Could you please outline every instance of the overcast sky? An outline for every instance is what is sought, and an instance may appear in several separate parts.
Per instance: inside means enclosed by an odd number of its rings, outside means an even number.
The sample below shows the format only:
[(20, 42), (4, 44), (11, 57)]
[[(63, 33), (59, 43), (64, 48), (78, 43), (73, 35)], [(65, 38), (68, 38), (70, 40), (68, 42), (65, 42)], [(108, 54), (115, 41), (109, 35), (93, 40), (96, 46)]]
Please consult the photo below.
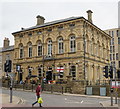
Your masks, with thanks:
[(14, 45), (14, 38), (11, 33), (18, 31), (22, 28), (20, 27), (26, 28), (37, 25), (36, 24), (36, 16), (39, 15), (43, 16), (45, 18), (45, 22), (48, 22), (61, 19), (70, 17), (75, 16), (82, 16), (86, 18), (87, 20), (87, 15), (86, 11), (90, 9), (91, 10), (93, 11), (93, 23), (100, 28), (104, 30), (118, 27), (118, 1), (120, 0), (90, 0), (87, 2), (88, 0), (20, 0), (18, 3), (18, 0), (5, 0), (0, 2), (0, 43), (0, 47), (2, 47), (4, 38), (7, 37), (10, 39), (10, 45)]

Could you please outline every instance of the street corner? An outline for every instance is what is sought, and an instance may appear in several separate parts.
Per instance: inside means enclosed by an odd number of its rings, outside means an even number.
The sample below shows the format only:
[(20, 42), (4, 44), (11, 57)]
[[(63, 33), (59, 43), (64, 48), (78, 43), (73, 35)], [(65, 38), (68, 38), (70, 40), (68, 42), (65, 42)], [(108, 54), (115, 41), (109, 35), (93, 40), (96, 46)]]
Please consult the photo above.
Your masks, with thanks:
[(118, 107), (118, 104), (113, 103), (113, 106), (111, 106), (111, 101), (110, 100), (108, 101), (104, 101), (98, 102), (104, 107)]
[(2, 107), (17, 107), (15, 106), (20, 105), (25, 103), (25, 100), (22, 99), (16, 96), (12, 96), (12, 103), (10, 103), (10, 96), (7, 94), (1, 94), (2, 98), (2, 104), (1, 102)]

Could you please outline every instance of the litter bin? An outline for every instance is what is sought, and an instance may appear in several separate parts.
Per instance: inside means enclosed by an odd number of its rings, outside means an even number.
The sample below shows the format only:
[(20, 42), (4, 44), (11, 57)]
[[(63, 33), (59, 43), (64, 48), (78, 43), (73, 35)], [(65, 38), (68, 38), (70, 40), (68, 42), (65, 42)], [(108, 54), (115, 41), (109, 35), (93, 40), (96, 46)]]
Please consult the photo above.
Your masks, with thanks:
[(106, 96), (106, 87), (100, 87), (100, 96)]
[(86, 87), (86, 94), (88, 95), (92, 95), (92, 87)]

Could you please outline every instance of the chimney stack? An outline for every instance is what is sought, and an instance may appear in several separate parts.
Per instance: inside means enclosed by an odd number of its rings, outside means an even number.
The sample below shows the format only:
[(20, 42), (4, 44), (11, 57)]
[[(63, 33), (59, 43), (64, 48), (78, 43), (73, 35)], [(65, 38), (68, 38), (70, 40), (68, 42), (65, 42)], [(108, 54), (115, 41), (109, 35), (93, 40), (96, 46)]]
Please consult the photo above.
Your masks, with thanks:
[(5, 36), (4, 42), (4, 46), (3, 47), (5, 48), (9, 47), (9, 41), (10, 43), (9, 38), (6, 38)]
[(37, 25), (41, 25), (45, 23), (44, 22), (45, 18), (39, 15), (35, 18), (37, 18)]
[(90, 10), (87, 11), (88, 17), (88, 22), (89, 20), (92, 24), (92, 13), (94, 13)]

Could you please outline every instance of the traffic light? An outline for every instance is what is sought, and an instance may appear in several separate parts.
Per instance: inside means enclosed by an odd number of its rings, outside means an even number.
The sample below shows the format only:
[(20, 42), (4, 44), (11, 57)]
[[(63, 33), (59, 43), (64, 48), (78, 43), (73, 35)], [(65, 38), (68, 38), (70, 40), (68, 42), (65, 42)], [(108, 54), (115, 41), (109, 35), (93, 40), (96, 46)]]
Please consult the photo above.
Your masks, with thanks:
[(118, 79), (120, 79), (120, 69), (119, 71), (118, 69), (117, 74)]
[(6, 63), (4, 63), (4, 72), (7, 72), (6, 67)]
[(103, 76), (106, 78), (108, 78), (108, 66), (106, 66), (102, 69), (105, 69), (103, 70), (104, 74)]
[(11, 60), (6, 60), (6, 63), (4, 65), (4, 71), (7, 72), (11, 72), (12, 62)]
[(110, 67), (108, 76), (111, 78), (113, 78), (113, 67), (111, 65)]

